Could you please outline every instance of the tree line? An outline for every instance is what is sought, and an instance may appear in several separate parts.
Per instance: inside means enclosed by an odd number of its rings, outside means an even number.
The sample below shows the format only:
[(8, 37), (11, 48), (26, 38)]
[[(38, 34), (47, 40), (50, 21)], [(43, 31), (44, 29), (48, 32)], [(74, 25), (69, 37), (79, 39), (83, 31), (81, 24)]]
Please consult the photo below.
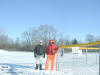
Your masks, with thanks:
[[(35, 28), (34, 27), (25, 31), (21, 34), (21, 37), (16, 39), (17, 40), (14, 40), (7, 35), (1, 30), (3, 29), (0, 29), (0, 49), (2, 49), (12, 51), (33, 51), (34, 47), (38, 44), (39, 44), (39, 40), (43, 40), (43, 41), (45, 48), (48, 44), (48, 41), (51, 39), (55, 40), (55, 41), (58, 46), (61, 45), (65, 45), (78, 44), (82, 43), (81, 41), (76, 38), (72, 39), (69, 38), (69, 36), (62, 36), (64, 35), (58, 32), (58, 31), (54, 26), (50, 25), (40, 25), (39, 27)], [(100, 39), (99, 35), (98, 37), (93, 36), (95, 35), (88, 34), (85, 39), (86, 41), (86, 43), (94, 42), (100, 40)]]

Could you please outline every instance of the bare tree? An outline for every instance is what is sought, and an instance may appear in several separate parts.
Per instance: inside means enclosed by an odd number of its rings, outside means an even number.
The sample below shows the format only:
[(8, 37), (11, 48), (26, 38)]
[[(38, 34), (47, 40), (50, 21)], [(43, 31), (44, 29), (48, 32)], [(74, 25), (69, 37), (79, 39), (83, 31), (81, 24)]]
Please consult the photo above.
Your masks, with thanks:
[(96, 40), (94, 36), (90, 34), (86, 36), (86, 41), (89, 43), (94, 42)]
[(51, 25), (40, 25), (40, 27), (38, 28), (40, 40), (41, 39), (44, 41), (45, 47), (50, 39), (54, 39), (56, 42), (57, 30)]
[(29, 31), (25, 31), (23, 34), (22, 32), (22, 36), (24, 43), (23, 43), (25, 47), (26, 45), (26, 49), (30, 49), (30, 48), (32, 44), (32, 39), (31, 35), (32, 37), (31, 32), (30, 30)]
[(69, 45), (70, 44), (69, 37), (67, 36), (62, 36), (64, 35), (60, 33), (59, 36), (57, 43), (59, 45)]
[(25, 43), (26, 41), (27, 45), (27, 46), (31, 46), (32, 49), (37, 43), (38, 45), (39, 41), (39, 40), (43, 40), (45, 46), (47, 46), (49, 40), (52, 39), (56, 40), (56, 37), (57, 31), (53, 26), (49, 25), (41, 25), (37, 28), (33, 28), (28, 31), (24, 31), (26, 32), (22, 33), (22, 37)]
[(96, 39), (96, 41), (100, 41), (100, 36), (97, 36)]

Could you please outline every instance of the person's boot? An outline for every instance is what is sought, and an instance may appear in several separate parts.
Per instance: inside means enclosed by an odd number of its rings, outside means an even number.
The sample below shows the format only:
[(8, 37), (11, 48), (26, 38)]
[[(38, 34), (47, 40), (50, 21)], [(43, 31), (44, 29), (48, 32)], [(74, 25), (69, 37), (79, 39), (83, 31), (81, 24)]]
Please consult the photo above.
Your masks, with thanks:
[(41, 71), (42, 69), (42, 64), (39, 65), (40, 69)]
[(36, 68), (34, 69), (38, 69), (38, 64), (36, 64)]

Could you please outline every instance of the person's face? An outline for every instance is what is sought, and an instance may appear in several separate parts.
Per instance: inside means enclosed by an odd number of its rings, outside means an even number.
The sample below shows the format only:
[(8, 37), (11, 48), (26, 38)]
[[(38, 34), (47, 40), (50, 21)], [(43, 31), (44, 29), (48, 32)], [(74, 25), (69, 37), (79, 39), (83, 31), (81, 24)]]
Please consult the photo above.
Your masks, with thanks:
[(52, 43), (53, 42), (49, 42), (50, 46)]
[(40, 45), (43, 45), (42, 41), (41, 43), (40, 41)]

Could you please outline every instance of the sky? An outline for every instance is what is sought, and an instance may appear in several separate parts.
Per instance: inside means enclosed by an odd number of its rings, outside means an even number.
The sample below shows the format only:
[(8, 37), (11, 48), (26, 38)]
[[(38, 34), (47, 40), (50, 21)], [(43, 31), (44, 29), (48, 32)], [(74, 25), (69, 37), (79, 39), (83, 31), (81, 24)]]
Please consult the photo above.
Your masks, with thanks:
[(23, 32), (28, 30), (33, 27), (38, 27), (38, 26), (46, 24), (54, 26), (60, 33), (66, 36), (67, 34), (68, 36), (69, 34), (70, 38), (74, 38), (81, 39), (81, 40), (85, 39), (86, 35), (91, 34), (95, 36), (100, 36), (99, 31), (100, 33), (100, 1), (98, 0), (0, 0), (0, 28), (4, 29), (7, 35), (12, 38), (15, 39), (18, 37), (20, 37)]

